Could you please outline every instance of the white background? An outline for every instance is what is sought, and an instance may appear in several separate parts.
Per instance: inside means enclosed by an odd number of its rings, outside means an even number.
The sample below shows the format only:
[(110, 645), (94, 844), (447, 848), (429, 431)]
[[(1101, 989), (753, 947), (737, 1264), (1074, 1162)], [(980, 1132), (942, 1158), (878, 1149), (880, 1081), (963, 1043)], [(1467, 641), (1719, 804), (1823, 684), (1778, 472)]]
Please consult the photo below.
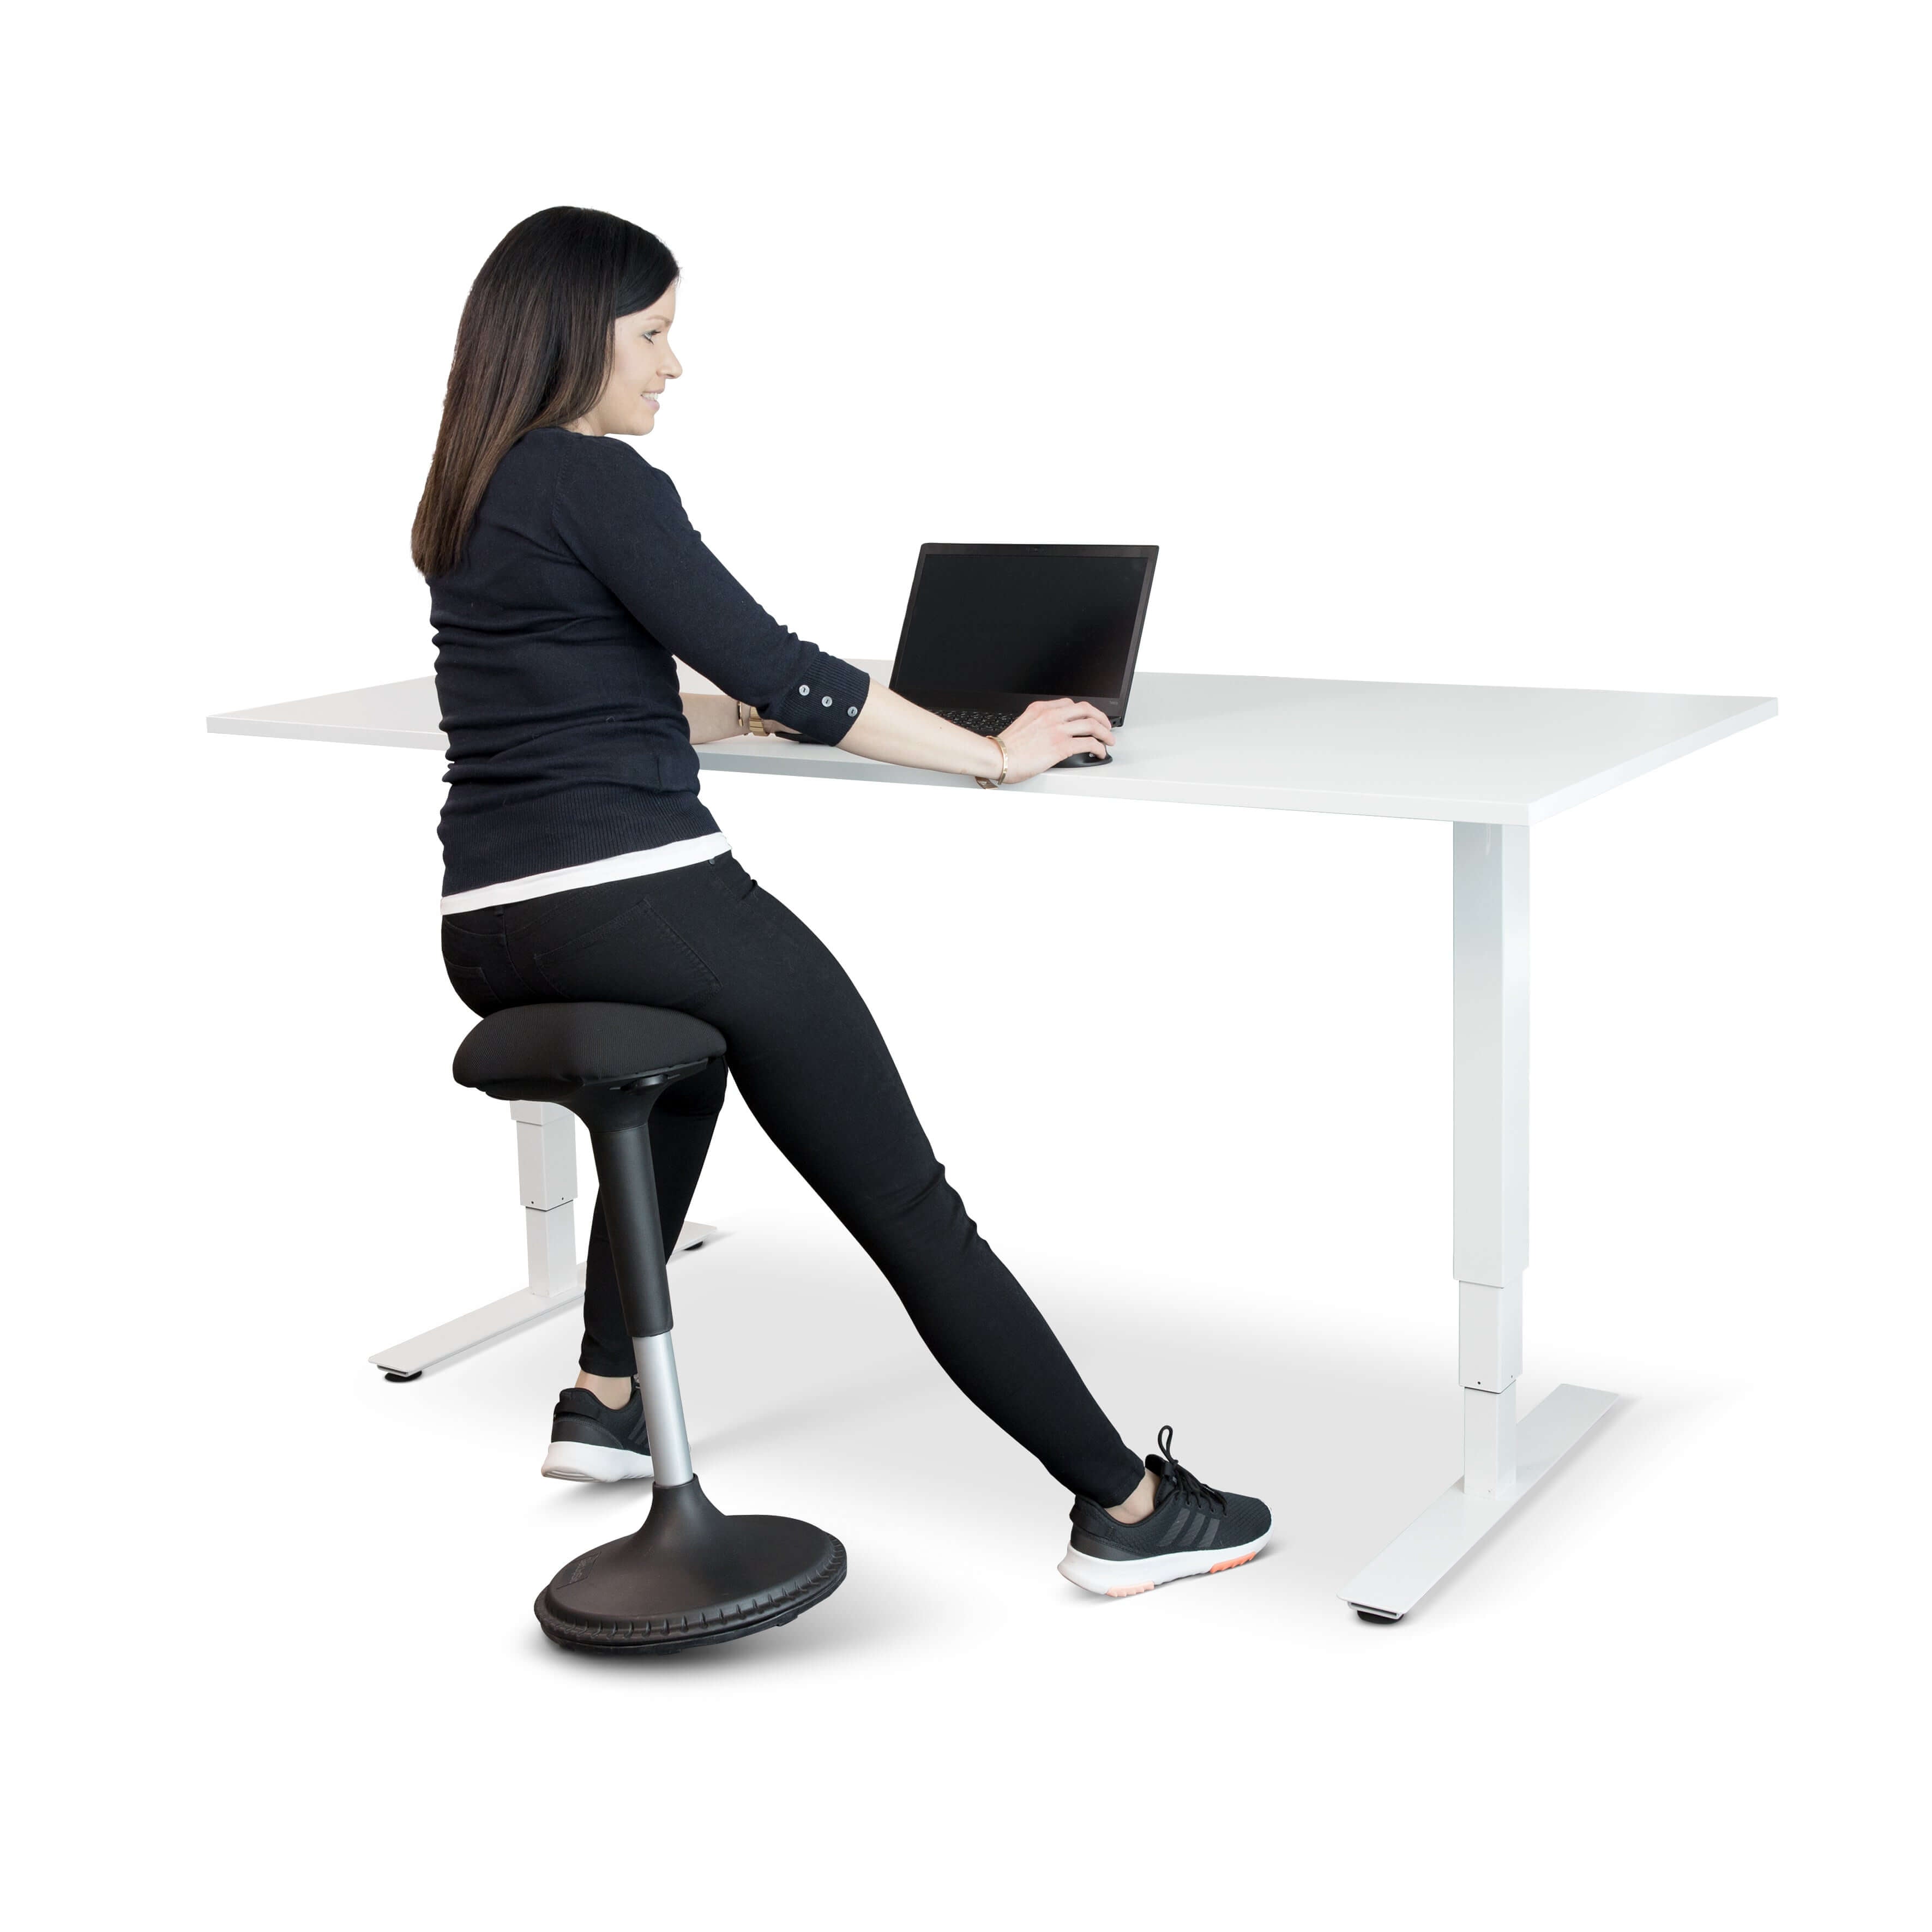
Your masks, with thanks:
[[(1922, 1816), (1928, 69), (1912, 6), (93, 8), (31, 30), (9, 62), (12, 1070), (8, 1468), (16, 1758), (28, 1766), (30, 1924), (1901, 1923), (1904, 1833)], [(941, 1155), (1136, 1444), (1168, 1423), (1208, 1480), (1267, 1496), (1280, 1525), (1250, 1568), (1118, 1604), (1065, 1586), (1062, 1498), (923, 1356), (884, 1283), (734, 1100), (696, 1210), (730, 1232), (673, 1271), (697, 1454), (727, 1507), (792, 1510), (832, 1527), (852, 1552), (840, 1595), (783, 1633), (654, 1667), (610, 1669), (552, 1651), (528, 1610), (565, 1558), (622, 1531), (644, 1499), (536, 1478), (549, 1408), (574, 1353), (568, 1318), (406, 1388), (374, 1373), (370, 1349), (516, 1287), (523, 1278), (503, 1113), (449, 1082), (466, 1017), (436, 955), (436, 761), (418, 753), (209, 737), (206, 712), (416, 675), (430, 665), (406, 538), (470, 277), (514, 221), (555, 202), (620, 212), (661, 233), (686, 269), (676, 341), (686, 369), (647, 446), (732, 569), (785, 622), (849, 656), (889, 656), (922, 538), (1158, 541), (1147, 668), (1774, 694), (1783, 716), (1538, 830), (1527, 1400), (1559, 1379), (1631, 1400), (1492, 1542), (1394, 1629), (1359, 1623), (1334, 1594), (1456, 1470), (1455, 1294), (1449, 1271), (1449, 832), (1441, 826), (751, 778), (706, 781), (741, 858), (823, 932), (873, 1002)]]

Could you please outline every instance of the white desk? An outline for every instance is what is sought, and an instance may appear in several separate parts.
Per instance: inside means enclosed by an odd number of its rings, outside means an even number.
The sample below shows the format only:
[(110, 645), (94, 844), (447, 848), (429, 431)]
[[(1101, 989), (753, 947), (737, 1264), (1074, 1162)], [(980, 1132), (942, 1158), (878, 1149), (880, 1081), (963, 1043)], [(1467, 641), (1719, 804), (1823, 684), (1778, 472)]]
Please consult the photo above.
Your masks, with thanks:
[[(1036, 778), (1017, 796), (1061, 794), (1441, 820), (1454, 826), (1454, 1271), (1460, 1294), (1460, 1376), (1464, 1394), (1463, 1476), (1347, 1586), (1342, 1596), (1365, 1616), (1394, 1621), (1413, 1607), (1615, 1404), (1613, 1394), (1564, 1384), (1519, 1418), (1516, 1406), (1528, 1228), (1528, 828), (1613, 786), (1776, 715), (1774, 699), (1146, 674), (1139, 677), (1110, 767)], [(568, 1116), (559, 1109), (519, 1108), (520, 1166), (532, 1217), (532, 1288), (549, 1282), (544, 1307), (494, 1328), (489, 1309), (416, 1342), (460, 1334), (466, 1348), (575, 1300), (574, 1267), (565, 1182), (574, 1168)], [(210, 730), (444, 750), (432, 680), (425, 678), (209, 718)], [(705, 768), (871, 782), (965, 785), (970, 779), (875, 764), (830, 748), (740, 738), (699, 748)], [(572, 1277), (566, 1286), (554, 1271), (560, 1249)]]

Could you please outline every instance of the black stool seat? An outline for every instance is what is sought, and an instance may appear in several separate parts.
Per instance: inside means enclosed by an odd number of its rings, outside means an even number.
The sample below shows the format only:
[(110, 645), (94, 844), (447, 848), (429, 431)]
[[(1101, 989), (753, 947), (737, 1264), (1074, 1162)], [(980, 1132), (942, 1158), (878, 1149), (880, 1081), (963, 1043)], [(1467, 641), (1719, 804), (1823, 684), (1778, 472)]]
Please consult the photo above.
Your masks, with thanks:
[(570, 1002), (512, 1007), (500, 1010), (474, 1028), (458, 1049), (452, 1069), (456, 1082), (507, 1099), (542, 1098), (540, 1094), (500, 1091), (509, 1087), (556, 1088), (622, 1084), (724, 1056), (727, 1043), (715, 1028), (691, 1016), (667, 1009), (600, 1002)]

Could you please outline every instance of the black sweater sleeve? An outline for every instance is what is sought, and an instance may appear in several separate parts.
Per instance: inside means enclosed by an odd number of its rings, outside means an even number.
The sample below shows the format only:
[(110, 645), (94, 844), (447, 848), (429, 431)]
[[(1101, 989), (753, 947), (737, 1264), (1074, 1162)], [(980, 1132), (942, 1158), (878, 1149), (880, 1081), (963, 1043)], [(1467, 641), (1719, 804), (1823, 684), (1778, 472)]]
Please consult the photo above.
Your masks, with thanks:
[(551, 511), (559, 538), (656, 640), (730, 695), (817, 742), (837, 744), (864, 705), (871, 682), (867, 674), (780, 626), (727, 571), (692, 526), (672, 481), (626, 444), (611, 438), (569, 436), (558, 466)]

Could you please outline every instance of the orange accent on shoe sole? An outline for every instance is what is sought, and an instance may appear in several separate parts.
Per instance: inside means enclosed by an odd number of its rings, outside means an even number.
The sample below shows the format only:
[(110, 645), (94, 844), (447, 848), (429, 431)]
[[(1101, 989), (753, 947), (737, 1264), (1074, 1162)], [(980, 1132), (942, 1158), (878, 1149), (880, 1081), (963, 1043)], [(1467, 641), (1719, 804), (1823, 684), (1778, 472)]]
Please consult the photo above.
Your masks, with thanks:
[[(1138, 1585), (1110, 1589), (1106, 1593), (1111, 1598), (1119, 1598), (1142, 1593), (1162, 1586), (1160, 1582), (1148, 1582)], [(1211, 1566), (1204, 1574), (1210, 1575), (1241, 1566), (1253, 1560), (1258, 1552), (1251, 1551), (1246, 1554)], [(1168, 1580), (1182, 1580), (1179, 1578)]]

